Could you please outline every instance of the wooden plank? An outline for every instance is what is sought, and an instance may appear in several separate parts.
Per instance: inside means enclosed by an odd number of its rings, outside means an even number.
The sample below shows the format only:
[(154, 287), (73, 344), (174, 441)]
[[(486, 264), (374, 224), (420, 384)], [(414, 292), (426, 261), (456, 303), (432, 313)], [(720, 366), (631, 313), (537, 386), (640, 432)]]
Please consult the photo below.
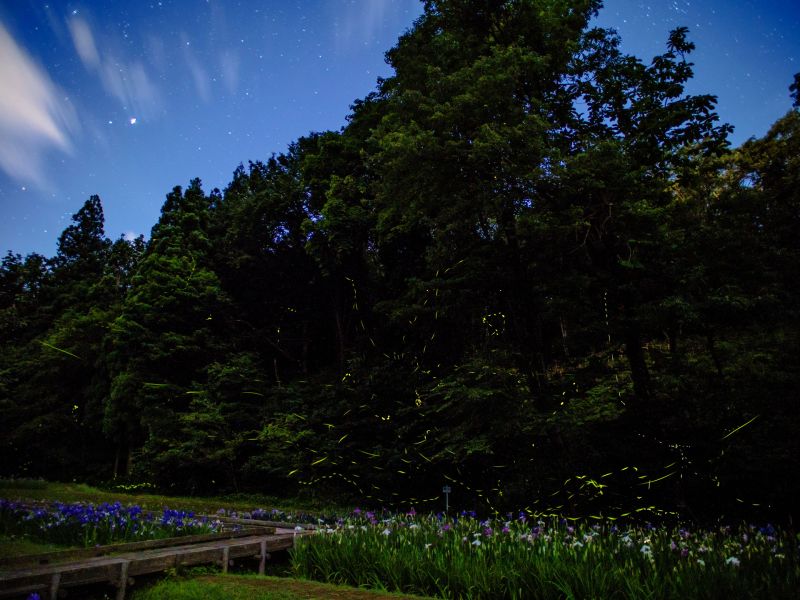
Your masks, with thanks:
[(250, 538), (239, 540), (233, 540), (224, 545), (220, 543), (199, 545), (176, 552), (169, 549), (149, 552), (132, 560), (129, 573), (133, 575), (137, 575), (155, 572), (169, 568), (174, 565), (175, 555), (180, 554), (180, 564), (186, 566), (209, 563), (219, 563), (221, 554), (226, 547), (228, 551), (228, 559), (260, 556), (261, 544), (263, 540), (266, 552), (273, 552), (293, 547), (293, 536), (282, 536), (279, 538), (275, 537), (265, 538)]
[(303, 524), (291, 523), (268, 520), (262, 520), (233, 517), (205, 515), (201, 515), (200, 518), (204, 517), (208, 519), (214, 519), (225, 523), (245, 525), (262, 526), (289, 529), (294, 529), (300, 527), (305, 530), (314, 530), (318, 528), (315, 524)]
[(124, 559), (120, 558), (101, 557), (90, 559), (79, 561), (49, 565), (41, 565), (0, 573), (0, 582), (15, 576), (32, 576), (44, 574), (50, 574), (58, 572), (65, 573), (71, 573), (86, 568), (101, 568), (119, 565)]
[(108, 582), (115, 585), (118, 581), (122, 561), (115, 561), (112, 565), (105, 560), (103, 564), (90, 564), (68, 565), (69, 568), (62, 570), (54, 570), (50, 572), (37, 572), (23, 571), (14, 573), (12, 577), (6, 577), (0, 578), (0, 597), (6, 597), (16, 595), (9, 591), (21, 587), (32, 587), (47, 582), (51, 584), (54, 578), (58, 578), (59, 587), (63, 588), (100, 582)]
[(259, 572), (263, 566), (268, 552), (287, 549), (293, 546), (295, 536), (291, 534), (284, 535), (252, 536), (210, 541), (194, 544), (161, 548), (125, 553), (110, 557), (94, 557), (72, 562), (41, 565), (0, 573), (0, 597), (6, 597), (23, 588), (27, 589), (49, 582), (51, 588), (67, 587), (105, 581), (124, 589), (129, 576), (161, 572), (173, 566), (189, 566), (211, 563), (218, 563), (222, 554), (226, 564), (229, 560), (247, 557), (260, 559)]
[(34, 583), (36, 584), (24, 585), (13, 588), (10, 588), (0, 591), (0, 597), (27, 597), (33, 593), (39, 593), (41, 597), (45, 597), (49, 589), (49, 585), (42, 583)]
[(29, 565), (41, 565), (104, 556), (119, 553), (152, 549), (243, 537), (254, 535), (269, 535), (275, 533), (275, 528), (270, 526), (254, 527), (237, 531), (225, 531), (216, 533), (187, 536), (182, 536), (152, 540), (105, 545), (91, 548), (59, 551), (13, 557), (0, 558), (0, 572), (14, 569)]

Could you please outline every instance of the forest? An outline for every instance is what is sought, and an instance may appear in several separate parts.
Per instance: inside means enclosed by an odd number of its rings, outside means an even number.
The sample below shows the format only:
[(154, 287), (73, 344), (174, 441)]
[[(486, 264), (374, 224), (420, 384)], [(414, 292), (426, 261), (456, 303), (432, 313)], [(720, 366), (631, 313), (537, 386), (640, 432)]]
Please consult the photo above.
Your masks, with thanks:
[(108, 239), (100, 197), (90, 196), (59, 237), (56, 256), (5, 254), (0, 270), (0, 476), (151, 485), (170, 494), (261, 493), (418, 510), (443, 510), (442, 486), (451, 486), (450, 506), (481, 511), (525, 510), (538, 515), (681, 517), (704, 520), (725, 516), (793, 520), (800, 491), (800, 296), (800, 73), (788, 89), (787, 112), (763, 138), (730, 147), (731, 126), (718, 122), (715, 95), (688, 95), (693, 45), (686, 27), (673, 30), (659, 56), (643, 59), (623, 53), (616, 32), (589, 26), (599, 1), (426, 0), (424, 13), (385, 55), (394, 73), (352, 106), (344, 128), (302, 136), (282, 153), (237, 167), (225, 190), (204, 190), (198, 178), (169, 192), (149, 239)]

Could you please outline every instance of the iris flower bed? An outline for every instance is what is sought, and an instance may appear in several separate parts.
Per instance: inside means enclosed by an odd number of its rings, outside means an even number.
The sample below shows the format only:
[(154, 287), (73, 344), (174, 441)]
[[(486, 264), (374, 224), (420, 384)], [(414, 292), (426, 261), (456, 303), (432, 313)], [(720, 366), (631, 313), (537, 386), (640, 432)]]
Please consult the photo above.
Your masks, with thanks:
[(8, 536), (25, 536), (34, 540), (63, 545), (89, 547), (106, 544), (148, 540), (187, 535), (218, 532), (222, 527), (221, 521), (195, 517), (194, 513), (165, 508), (159, 513), (144, 510), (136, 505), (123, 506), (120, 502), (99, 504), (77, 503), (68, 504), (56, 502), (35, 507), (0, 499), (0, 534)]
[(800, 565), (798, 561), (798, 536), (767, 526), (722, 527), (715, 530), (570, 522), (562, 520), (530, 521), (524, 515), (481, 521), (467, 514), (454, 518), (411, 514), (386, 518), (357, 511), (351, 517), (298, 541), (291, 557), (295, 575), (326, 582), (451, 598), (563, 599), (568, 598), (638, 599), (707, 598), (796, 598), (800, 585)]

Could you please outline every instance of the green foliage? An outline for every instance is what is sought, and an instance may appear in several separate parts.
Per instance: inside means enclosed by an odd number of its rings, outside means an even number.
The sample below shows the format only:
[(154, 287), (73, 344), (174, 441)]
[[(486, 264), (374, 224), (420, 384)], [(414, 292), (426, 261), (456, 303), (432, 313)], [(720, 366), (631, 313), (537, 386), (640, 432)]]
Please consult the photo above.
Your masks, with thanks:
[(646, 60), (623, 53), (617, 33), (588, 26), (600, 2), (429, 0), (420, 18), (386, 54), (394, 72), (354, 106), (342, 131), (309, 134), (268, 160), (238, 166), (224, 191), (204, 192), (198, 179), (170, 191), (148, 242), (105, 239), (101, 201), (91, 196), (59, 238), (56, 257), (5, 255), (0, 268), (0, 437), (3, 475), (145, 482), (182, 493), (254, 492), (354, 499), (382, 505), (435, 505), (443, 482), (451, 483), (465, 505), (495, 509), (526, 506), (542, 513), (621, 514), (645, 510), (713, 519), (718, 508), (728, 514), (768, 513), (782, 519), (794, 514), (798, 481), (778, 474), (798, 472), (796, 392), (800, 370), (800, 307), (795, 289), (799, 265), (800, 112), (791, 109), (765, 136), (730, 151), (727, 125), (717, 123), (714, 95), (686, 93), (694, 47), (684, 26), (671, 31), (662, 53)]
[(606, 524), (560, 524), (541, 521), (534, 527), (504, 519), (480, 522), (468, 516), (455, 520), (426, 517), (405, 517), (370, 523), (360, 518), (336, 530), (320, 531), (318, 535), (301, 538), (291, 552), (294, 574), (323, 581), (429, 595), (444, 598), (686, 598), (762, 597), (791, 598), (800, 575), (793, 536), (743, 528), (737, 531), (726, 529), (715, 532), (661, 529), (618, 528)]
[[(231, 317), (229, 300), (211, 266), (210, 243), (207, 237), (209, 200), (202, 191), (199, 180), (194, 180), (184, 194), (178, 186), (168, 197), (148, 248), (137, 267), (119, 315), (113, 323), (109, 342), (110, 392), (104, 423), (106, 432), (116, 439), (119, 450), (141, 447), (141, 472), (148, 474), (158, 483), (176, 485), (191, 489), (215, 481), (216, 474), (197, 480), (197, 469), (188, 469), (184, 479), (176, 481), (174, 475), (176, 449), (195, 450), (205, 440), (213, 440), (220, 432), (215, 406), (198, 398), (198, 383), (204, 380), (204, 369), (225, 353), (227, 345), (220, 336)], [(222, 463), (228, 453), (216, 450), (210, 453)], [(204, 416), (192, 417), (192, 408), (205, 412)], [(199, 465), (204, 465), (203, 452), (198, 452)], [(132, 470), (130, 457), (127, 467)]]
[[(292, 498), (240, 493), (208, 497), (187, 497), (158, 495), (151, 484), (129, 486), (112, 482), (97, 488), (83, 483), (58, 483), (35, 479), (35, 488), (28, 480), (0, 479), (0, 487), (3, 491), (2, 496), (23, 502), (39, 502), (43, 501), (100, 505), (120, 502), (125, 505), (137, 505), (148, 511), (159, 511), (165, 506), (206, 515), (216, 514), (222, 507), (229, 515), (251, 512), (257, 507), (283, 507), (278, 512), (279, 518), (288, 522), (310, 519), (315, 522), (317, 517), (306, 512), (313, 509), (319, 514), (343, 513), (341, 506)], [(125, 486), (135, 488), (126, 490)]]
[(103, 469), (97, 458), (108, 449), (104, 439), (96, 435), (102, 419), (102, 407), (107, 377), (101, 356), (104, 338), (117, 299), (107, 294), (101, 278), (112, 243), (104, 237), (102, 208), (98, 197), (93, 195), (73, 217), (73, 222), (59, 238), (57, 257), (47, 262), (32, 254), (23, 263), (9, 255), (4, 265), (5, 279), (10, 285), (7, 310), (27, 322), (24, 328), (11, 333), (0, 359), (10, 376), (0, 387), (5, 419), (0, 433), (4, 448), (11, 460), (3, 465), (5, 474), (50, 476), (78, 471), (93, 476)]

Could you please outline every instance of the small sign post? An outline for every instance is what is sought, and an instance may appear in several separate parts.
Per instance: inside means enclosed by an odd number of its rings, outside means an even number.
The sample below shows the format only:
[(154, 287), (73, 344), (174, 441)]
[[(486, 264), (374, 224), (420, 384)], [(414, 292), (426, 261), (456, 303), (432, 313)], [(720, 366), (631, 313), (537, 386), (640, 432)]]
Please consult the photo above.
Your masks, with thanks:
[(445, 495), (445, 499), (446, 509), (445, 508), (446, 515), (449, 511), (449, 493), (452, 491), (450, 486), (446, 485), (442, 488), (442, 491)]

